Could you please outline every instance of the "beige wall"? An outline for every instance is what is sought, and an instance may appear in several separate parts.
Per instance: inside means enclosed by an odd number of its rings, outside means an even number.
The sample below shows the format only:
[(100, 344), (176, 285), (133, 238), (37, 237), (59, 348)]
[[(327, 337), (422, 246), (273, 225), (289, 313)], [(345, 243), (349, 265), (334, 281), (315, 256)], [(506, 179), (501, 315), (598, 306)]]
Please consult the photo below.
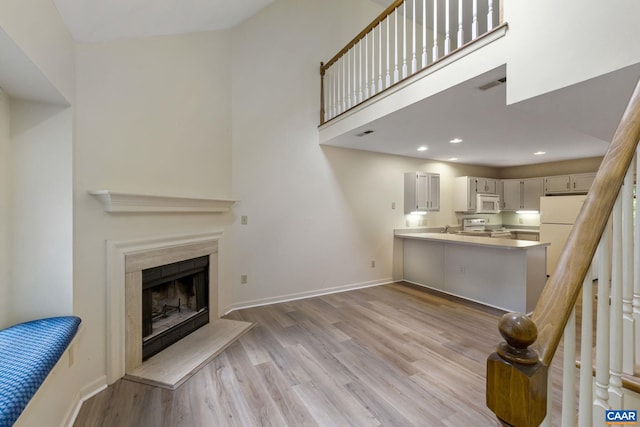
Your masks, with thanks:
[(501, 168), (499, 171), (501, 179), (521, 178), (540, 177), (569, 174), (573, 174), (593, 172), (597, 171), (602, 160), (601, 156), (593, 158), (589, 158), (563, 161), (528, 165), (505, 168)]

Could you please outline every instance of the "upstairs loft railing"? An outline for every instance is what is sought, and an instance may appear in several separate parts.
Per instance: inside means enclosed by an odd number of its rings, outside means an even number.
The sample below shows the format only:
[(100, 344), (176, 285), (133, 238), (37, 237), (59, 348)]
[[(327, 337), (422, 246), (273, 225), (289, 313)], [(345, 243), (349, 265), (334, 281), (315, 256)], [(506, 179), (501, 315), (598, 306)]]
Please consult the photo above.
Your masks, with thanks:
[(321, 63), (321, 102), (320, 125), (330, 120), (412, 75), (426, 68), (499, 26), (501, 22), (501, 0), (396, 0), (327, 63)]
[[(637, 377), (640, 358), (640, 214), (635, 207), (634, 180), (640, 173), (638, 142), (640, 135), (640, 81), (632, 96), (560, 257), (556, 271), (548, 281), (531, 316), (517, 313), (506, 314), (500, 321), (499, 330), (505, 340), (487, 360), (487, 405), (505, 425), (518, 427), (551, 426), (551, 364), (562, 340), (564, 360), (554, 364), (554, 372), (559, 364), (563, 379), (556, 378), (553, 384), (562, 383), (562, 417), (552, 425), (588, 427), (606, 425), (606, 410), (635, 409), (628, 407), (627, 389)], [(580, 334), (576, 333), (576, 302), (582, 290)], [(576, 347), (580, 353), (580, 370), (576, 373)], [(597, 282), (593, 281), (590, 268), (597, 269)], [(595, 332), (593, 301), (597, 302)], [(592, 296), (594, 283), (597, 283), (597, 297)], [(595, 343), (595, 357), (591, 354)], [(598, 247), (598, 256), (594, 259)]]

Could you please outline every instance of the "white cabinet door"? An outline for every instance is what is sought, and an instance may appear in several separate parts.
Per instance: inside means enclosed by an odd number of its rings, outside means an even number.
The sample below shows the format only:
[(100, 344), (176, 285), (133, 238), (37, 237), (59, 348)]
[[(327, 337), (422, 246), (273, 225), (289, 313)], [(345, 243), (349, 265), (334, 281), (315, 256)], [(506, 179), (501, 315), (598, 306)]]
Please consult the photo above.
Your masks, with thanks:
[(571, 176), (571, 192), (588, 192), (592, 184), (596, 174), (594, 173), (586, 173), (584, 174), (576, 174)]
[(439, 174), (423, 172), (407, 172), (404, 176), (404, 189), (405, 201), (404, 199), (405, 215), (415, 211), (439, 211), (440, 201), (440, 178)]
[(475, 178), (477, 183), (477, 193), (488, 194), (498, 194), (498, 188), (496, 179), (486, 178)]
[(502, 181), (503, 193), (503, 205), (502, 209), (506, 211), (513, 211), (517, 210), (521, 208), (522, 200), (522, 181), (518, 179), (511, 179)]
[(566, 193), (571, 191), (570, 186), (570, 175), (561, 175), (559, 176), (552, 176), (544, 178), (544, 190), (545, 194), (562, 193)]
[(542, 178), (533, 178), (529, 179), (524, 179), (522, 189), (523, 193), (522, 198), (522, 210), (540, 210), (540, 197), (543, 196), (543, 182)]

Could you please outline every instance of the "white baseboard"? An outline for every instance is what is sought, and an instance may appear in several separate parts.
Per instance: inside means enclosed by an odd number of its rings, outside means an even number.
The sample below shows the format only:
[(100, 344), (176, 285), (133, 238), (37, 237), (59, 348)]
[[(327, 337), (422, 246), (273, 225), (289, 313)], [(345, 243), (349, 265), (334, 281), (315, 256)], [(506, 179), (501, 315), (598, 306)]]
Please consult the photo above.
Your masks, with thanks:
[(261, 306), (285, 302), (325, 295), (337, 293), (364, 288), (378, 286), (395, 282), (392, 278), (384, 278), (378, 280), (344, 285), (312, 291), (308, 291), (255, 300), (240, 302), (232, 304), (224, 308), (224, 315), (228, 314), (233, 311), (248, 308)]
[(106, 376), (101, 376), (93, 382), (82, 388), (76, 396), (73, 404), (65, 419), (65, 421), (62, 425), (69, 427), (73, 427), (74, 424), (83, 403), (100, 392), (107, 388)]

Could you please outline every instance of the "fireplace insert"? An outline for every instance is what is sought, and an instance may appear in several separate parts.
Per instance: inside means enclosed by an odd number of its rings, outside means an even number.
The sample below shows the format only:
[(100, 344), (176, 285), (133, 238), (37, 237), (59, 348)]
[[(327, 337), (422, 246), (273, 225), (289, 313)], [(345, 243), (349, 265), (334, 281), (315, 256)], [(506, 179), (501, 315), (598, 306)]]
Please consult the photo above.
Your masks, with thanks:
[(143, 361), (209, 322), (209, 256), (196, 258), (142, 270), (142, 311)]

